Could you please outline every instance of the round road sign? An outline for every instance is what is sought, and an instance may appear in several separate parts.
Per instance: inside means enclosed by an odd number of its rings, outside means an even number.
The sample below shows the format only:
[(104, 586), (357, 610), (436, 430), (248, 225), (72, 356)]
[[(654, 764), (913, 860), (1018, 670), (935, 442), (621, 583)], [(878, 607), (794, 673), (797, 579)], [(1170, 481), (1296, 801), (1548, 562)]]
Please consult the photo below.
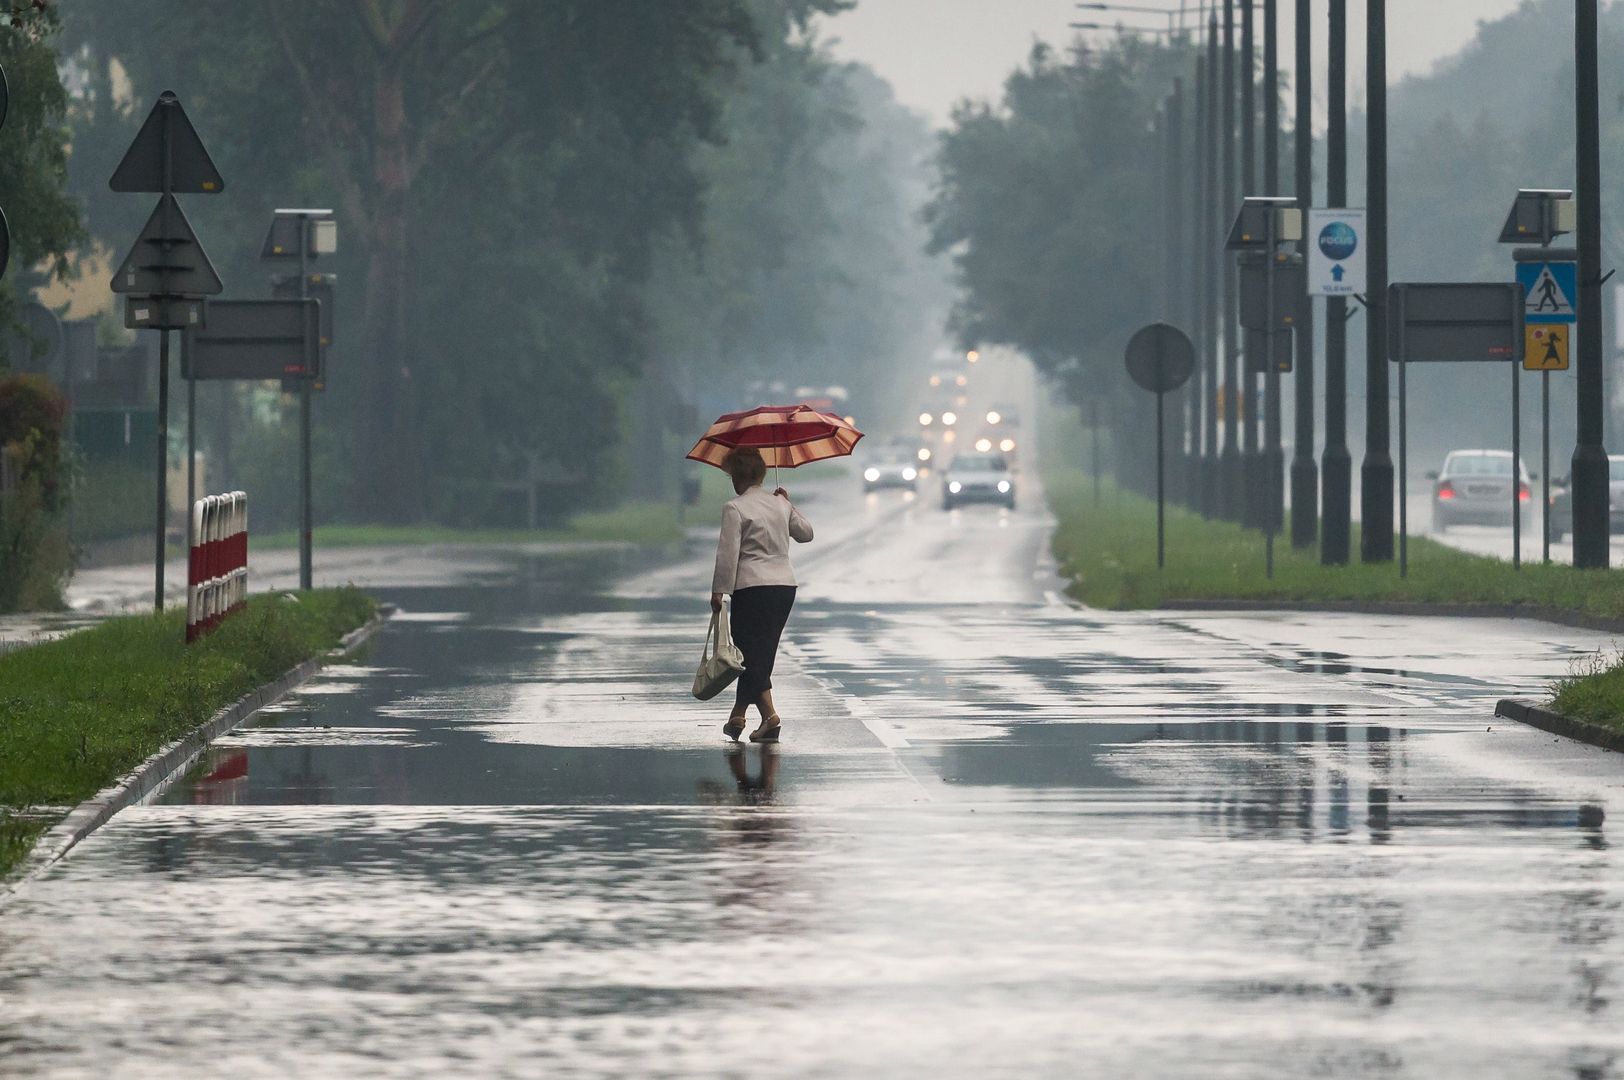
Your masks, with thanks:
[(1130, 377), (1143, 389), (1156, 393), (1165, 393), (1177, 389), (1187, 381), (1193, 371), (1195, 360), (1193, 345), (1182, 331), (1168, 324), (1159, 322), (1147, 325), (1136, 332), (1127, 345), (1125, 360)]

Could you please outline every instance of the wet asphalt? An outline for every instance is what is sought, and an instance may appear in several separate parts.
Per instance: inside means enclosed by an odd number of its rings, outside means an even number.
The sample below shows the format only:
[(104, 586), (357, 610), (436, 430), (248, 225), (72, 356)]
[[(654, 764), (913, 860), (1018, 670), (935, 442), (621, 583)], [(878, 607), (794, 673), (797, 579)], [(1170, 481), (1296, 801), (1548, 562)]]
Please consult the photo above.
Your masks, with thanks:
[(724, 747), (721, 707), (687, 694), (705, 627), (709, 551), (659, 562), (630, 551), (553, 551), (383, 559), (373, 589), (403, 609), (358, 663), (334, 667), (214, 746), (200, 766), (150, 804), (127, 810), (0, 912), (0, 1074), (23, 1076), (774, 1076), (1607, 1077), (1624, 1075), (1624, 1030), (1614, 1009), (1624, 971), (1624, 878), (1611, 841), (1624, 812), (1624, 766), (1617, 757), (1492, 718), (1499, 695), (1536, 692), (1609, 637), (1528, 621), (1291, 614), (1102, 614), (1063, 601), (1045, 553), (1050, 522), (1030, 492), (1018, 512), (972, 507), (944, 514), (931, 494), (860, 496), (847, 481), (801, 489), (819, 541), (796, 552), (803, 585), (776, 680), (786, 739), (778, 752)]

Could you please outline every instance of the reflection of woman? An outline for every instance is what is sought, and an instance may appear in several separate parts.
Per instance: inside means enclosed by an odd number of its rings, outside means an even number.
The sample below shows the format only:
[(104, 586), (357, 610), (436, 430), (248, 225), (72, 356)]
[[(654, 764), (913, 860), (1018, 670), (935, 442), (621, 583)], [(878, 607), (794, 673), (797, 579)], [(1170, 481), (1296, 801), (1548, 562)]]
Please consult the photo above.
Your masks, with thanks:
[(791, 502), (783, 487), (767, 495), (761, 486), (767, 470), (760, 453), (752, 448), (732, 449), (723, 462), (738, 496), (725, 505), (710, 598), (712, 611), (720, 611), (724, 594), (732, 595), (731, 614), (733, 639), (743, 654), (745, 668), (738, 680), (735, 704), (723, 731), (736, 742), (744, 731), (748, 707), (755, 703), (762, 719), (750, 738), (752, 742), (777, 743), (782, 725), (771, 696), (771, 675), (780, 638), (794, 601), (796, 584), (788, 553), (789, 540), (805, 543), (813, 540), (812, 526)]

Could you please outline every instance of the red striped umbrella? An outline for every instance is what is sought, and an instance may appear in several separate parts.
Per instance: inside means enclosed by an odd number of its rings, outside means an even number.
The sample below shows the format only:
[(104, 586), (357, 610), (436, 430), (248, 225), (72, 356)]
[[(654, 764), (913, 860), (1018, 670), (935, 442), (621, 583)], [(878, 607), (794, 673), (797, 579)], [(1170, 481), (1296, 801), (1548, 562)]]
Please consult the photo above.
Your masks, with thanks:
[(685, 457), (721, 468), (727, 452), (738, 447), (758, 448), (767, 466), (792, 468), (806, 463), (849, 454), (864, 434), (841, 417), (802, 405), (764, 406), (743, 412), (725, 414), (715, 421)]

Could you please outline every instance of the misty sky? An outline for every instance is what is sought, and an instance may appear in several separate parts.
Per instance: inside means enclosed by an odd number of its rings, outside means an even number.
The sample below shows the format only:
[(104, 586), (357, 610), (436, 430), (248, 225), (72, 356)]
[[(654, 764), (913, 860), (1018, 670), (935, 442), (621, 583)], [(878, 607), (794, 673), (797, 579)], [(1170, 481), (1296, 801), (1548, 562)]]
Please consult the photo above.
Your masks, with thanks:
[[(1168, 21), (1162, 16), (1077, 11), (1071, 0), (860, 0), (856, 9), (821, 23), (820, 35), (835, 42), (837, 56), (867, 62), (892, 84), (901, 102), (925, 113), (935, 125), (944, 125), (954, 102), (964, 97), (995, 98), (1007, 73), (1024, 59), (1035, 37), (1055, 44), (1070, 39), (1069, 21), (1089, 21), (1165, 27)], [(1455, 53), (1473, 37), (1478, 20), (1496, 18), (1516, 8), (1520, 0), (1388, 0), (1389, 83), (1429, 70), (1436, 61)], [(1349, 0), (1350, 102), (1363, 100), (1364, 3)], [(1294, 0), (1280, 0), (1282, 67), (1290, 67)], [(1324, 71), (1325, 0), (1314, 0), (1316, 71)], [(1131, 0), (1143, 6), (1180, 7), (1180, 0)], [(1200, 0), (1183, 0), (1192, 12), (1202, 7)], [(1323, 103), (1323, 90), (1315, 95)]]

